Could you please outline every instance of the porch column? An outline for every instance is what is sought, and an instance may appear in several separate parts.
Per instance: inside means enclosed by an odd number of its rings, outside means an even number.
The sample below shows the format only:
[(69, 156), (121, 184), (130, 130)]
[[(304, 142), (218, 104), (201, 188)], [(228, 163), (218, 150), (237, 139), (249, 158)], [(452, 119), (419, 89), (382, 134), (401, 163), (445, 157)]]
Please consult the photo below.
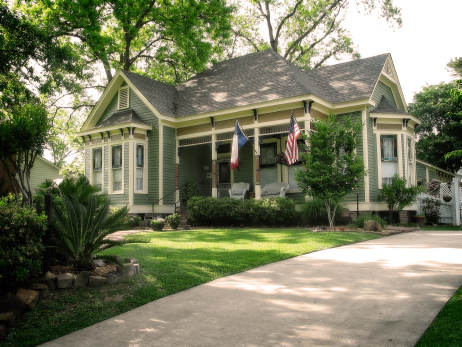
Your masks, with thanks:
[(461, 225), (460, 210), (460, 184), (462, 176), (458, 175), (457, 174), (453, 180), (452, 189), (452, 206), (453, 224), (459, 226)]
[(257, 126), (254, 131), (254, 142), (256, 158), (255, 163), (255, 198), (257, 199), (261, 199), (261, 195), (260, 174), (260, 143), (259, 138), (260, 134), (260, 130)]
[[(364, 125), (362, 128), (363, 151), (363, 157), (365, 169), (367, 172), (369, 168), (368, 162), (368, 158), (369, 154), (368, 145), (367, 131), (368, 127), (367, 118), (366, 106), (362, 111), (362, 122)], [(365, 200), (364, 202), (366, 203), (370, 202), (370, 186), (369, 175), (365, 175), (364, 178)]]
[(218, 198), (217, 181), (217, 160), (216, 139), (216, 135), (212, 133), (212, 149), (211, 147), (212, 153), (212, 197)]
[(180, 141), (176, 140), (176, 156), (175, 161), (176, 159), (175, 172), (175, 186), (176, 190), (175, 195), (175, 202), (178, 202), (178, 205), (182, 206), (181, 205), (180, 199), (180, 195), (179, 186), (180, 186), (179, 181), (179, 163), (180, 159), (179, 152), (179, 142)]

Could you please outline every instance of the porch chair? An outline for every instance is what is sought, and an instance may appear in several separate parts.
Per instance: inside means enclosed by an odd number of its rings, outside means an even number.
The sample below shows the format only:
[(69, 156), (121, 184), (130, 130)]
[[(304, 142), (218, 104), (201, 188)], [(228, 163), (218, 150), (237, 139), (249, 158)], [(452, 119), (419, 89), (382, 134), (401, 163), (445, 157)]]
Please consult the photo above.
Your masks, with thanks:
[(250, 188), (250, 184), (249, 183), (241, 182), (239, 183), (235, 183), (233, 184), (231, 189), (229, 189), (229, 194), (230, 198), (239, 199), (245, 200), (244, 199), (246, 193), (249, 189)]
[(261, 198), (278, 197), (285, 197), (285, 193), (289, 188), (289, 184), (287, 183), (279, 182), (275, 182), (266, 185), (262, 188), (261, 193)]

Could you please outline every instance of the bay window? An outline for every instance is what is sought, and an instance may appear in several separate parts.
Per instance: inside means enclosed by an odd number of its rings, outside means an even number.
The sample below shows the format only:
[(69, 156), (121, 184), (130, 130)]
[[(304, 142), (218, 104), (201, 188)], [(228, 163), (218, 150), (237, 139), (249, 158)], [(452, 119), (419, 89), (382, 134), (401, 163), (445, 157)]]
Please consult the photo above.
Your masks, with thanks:
[(394, 175), (398, 173), (397, 164), (398, 164), (397, 157), (397, 135), (380, 135), (381, 154), (381, 158), (382, 176), (382, 183), (391, 184), (392, 179)]
[(144, 187), (144, 168), (145, 156), (144, 145), (137, 144), (136, 147), (136, 191), (143, 191)]
[(93, 149), (93, 185), (101, 189), (102, 189), (102, 148), (97, 148)]
[(112, 146), (112, 181), (113, 185), (112, 189), (114, 192), (117, 191), (121, 191), (122, 189), (122, 181), (123, 177), (122, 172), (122, 146), (120, 145), (115, 145), (117, 146)]

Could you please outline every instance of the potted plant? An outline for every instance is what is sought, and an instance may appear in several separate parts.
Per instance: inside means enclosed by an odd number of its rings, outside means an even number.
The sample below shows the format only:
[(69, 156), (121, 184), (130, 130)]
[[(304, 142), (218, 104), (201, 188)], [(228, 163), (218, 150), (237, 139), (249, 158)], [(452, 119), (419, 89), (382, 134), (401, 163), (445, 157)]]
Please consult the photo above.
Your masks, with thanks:
[(164, 226), (165, 220), (162, 218), (158, 217), (157, 219), (152, 220), (151, 225), (153, 230), (156, 231), (162, 231)]
[(175, 213), (174, 214), (167, 216), (165, 220), (166, 220), (169, 225), (172, 229), (176, 230), (181, 222), (181, 216)]
[(452, 196), (448, 195), (444, 195), (443, 198), (444, 201), (446, 202), (450, 202), (452, 200)]
[(416, 223), (419, 227), (423, 227), (424, 225), (424, 223), (425, 217), (423, 213), (421, 213), (415, 216), (414, 217)]

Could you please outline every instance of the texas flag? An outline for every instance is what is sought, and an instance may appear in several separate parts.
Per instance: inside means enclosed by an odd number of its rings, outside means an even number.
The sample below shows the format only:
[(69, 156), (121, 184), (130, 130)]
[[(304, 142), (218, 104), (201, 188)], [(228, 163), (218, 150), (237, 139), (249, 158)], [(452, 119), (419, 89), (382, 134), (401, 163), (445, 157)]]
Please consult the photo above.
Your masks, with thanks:
[(233, 170), (237, 168), (239, 164), (238, 152), (242, 147), (249, 139), (247, 137), (244, 133), (237, 119), (233, 138), (232, 146), (231, 159), (230, 165), (232, 170)]

